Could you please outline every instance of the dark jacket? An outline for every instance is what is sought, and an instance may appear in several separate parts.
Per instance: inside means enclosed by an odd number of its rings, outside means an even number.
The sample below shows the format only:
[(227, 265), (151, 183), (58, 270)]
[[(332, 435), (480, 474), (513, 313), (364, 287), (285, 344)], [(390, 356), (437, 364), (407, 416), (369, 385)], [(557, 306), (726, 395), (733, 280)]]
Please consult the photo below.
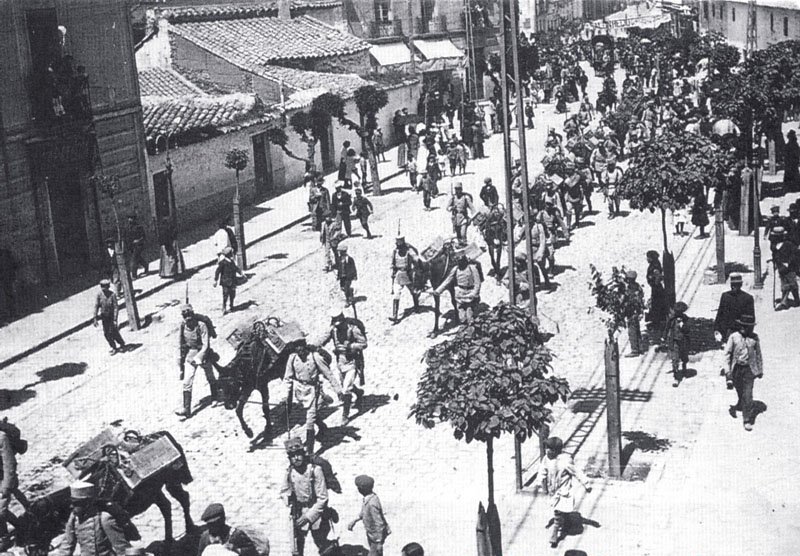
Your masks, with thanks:
[(234, 262), (226, 257), (224, 257), (219, 260), (215, 273), (215, 281), (219, 282), (221, 286), (230, 287), (236, 287), (236, 277), (238, 273), (238, 268)]
[(351, 204), (352, 203), (351, 196), (347, 192), (339, 190), (331, 198), (331, 211), (335, 214), (341, 214), (349, 217)]
[(727, 338), (729, 331), (735, 328), (735, 321), (739, 319), (742, 315), (755, 315), (754, 304), (754, 298), (748, 293), (741, 290), (736, 291), (732, 290), (723, 293), (721, 296), (717, 313), (714, 324), (714, 331), (720, 332), (723, 336), (723, 340)]
[(498, 193), (496, 187), (492, 184), (485, 184), (482, 188), (479, 195), (480, 199), (484, 202), (485, 205), (490, 207), (498, 204), (499, 200)]
[(354, 259), (350, 255), (340, 257), (339, 261), (338, 276), (340, 281), (355, 280), (358, 278), (357, 271)]
[[(257, 556), (257, 550), (253, 542), (247, 534), (240, 530), (233, 528), (229, 528), (224, 538), (224, 544), (229, 544), (235, 552), (242, 556)], [(202, 556), (203, 551), (212, 544), (209, 532), (205, 530), (201, 535), (198, 546), (197, 556)]]

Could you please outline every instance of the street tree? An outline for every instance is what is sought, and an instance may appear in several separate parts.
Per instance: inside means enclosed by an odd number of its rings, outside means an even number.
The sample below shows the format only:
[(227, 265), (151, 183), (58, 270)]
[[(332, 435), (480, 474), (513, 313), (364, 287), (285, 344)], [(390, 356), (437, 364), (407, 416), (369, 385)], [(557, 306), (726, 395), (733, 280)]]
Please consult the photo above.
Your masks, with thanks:
[[(376, 87), (372, 85), (366, 85), (355, 90), (353, 98), (359, 112), (359, 122), (353, 121), (345, 112), (345, 101), (338, 95), (331, 93), (326, 93), (316, 98), (312, 104), (312, 110), (335, 119), (345, 126), (359, 135), (362, 145), (362, 151), (367, 155), (372, 179), (372, 190), (375, 195), (381, 195), (378, 167), (373, 137), (374, 131), (378, 128), (377, 115), (388, 103), (388, 95), (385, 90)], [(364, 176), (364, 186), (366, 189), (366, 180)]]
[(619, 185), (619, 195), (628, 200), (632, 209), (651, 212), (660, 211), (663, 243), (663, 261), (665, 284), (669, 303), (674, 305), (675, 293), (674, 259), (669, 250), (666, 215), (668, 210), (683, 208), (690, 204), (698, 194), (704, 194), (706, 188), (714, 188), (722, 184), (733, 162), (729, 153), (721, 149), (708, 138), (701, 135), (667, 130), (657, 141), (645, 141), (632, 157)]
[(129, 326), (134, 332), (140, 328), (140, 321), (130, 273), (127, 264), (123, 236), (116, 204), (116, 197), (120, 187), (120, 181), (118, 175), (109, 175), (100, 171), (90, 176), (90, 182), (94, 189), (107, 198), (111, 207), (116, 231), (115, 248), (115, 258), (112, 262), (116, 267), (119, 278), (122, 283)]
[(412, 406), (410, 415), (422, 426), (432, 429), (437, 423), (450, 422), (455, 438), (469, 443), (475, 440), (486, 443), (488, 470), (489, 512), (494, 507), (493, 440), (505, 433), (513, 434), (520, 442), (547, 427), (552, 418), (551, 406), (559, 400), (566, 401), (570, 391), (566, 380), (551, 375), (553, 355), (538, 328), (536, 320), (524, 309), (503, 302), (490, 310), (476, 316), (473, 321), (459, 330), (454, 337), (430, 348), (425, 355), (426, 368), (418, 384), (416, 403)]
[(295, 112), (290, 118), (288, 124), (306, 146), (305, 156), (299, 155), (291, 151), (288, 147), (289, 139), (283, 127), (275, 127), (267, 130), (267, 139), (272, 143), (281, 148), (288, 157), (305, 163), (307, 171), (315, 171), (315, 165), (316, 147), (321, 138), (327, 131), (330, 124), (330, 117), (326, 114), (312, 108), (308, 111)]
[(236, 188), (233, 201), (234, 230), (238, 245), (238, 249), (236, 254), (237, 264), (243, 272), (246, 268), (246, 250), (243, 220), (241, 215), (240, 196), (240, 172), (247, 167), (249, 160), (247, 152), (242, 149), (234, 148), (226, 153), (224, 164), (226, 168), (234, 170), (236, 178)]
[(617, 336), (622, 329), (628, 327), (632, 344), (630, 348), (638, 353), (639, 347), (633, 345), (634, 341), (639, 344), (639, 321), (644, 313), (645, 306), (643, 293), (640, 287), (633, 287), (626, 278), (625, 268), (613, 267), (610, 278), (606, 281), (594, 265), (590, 265), (591, 273), (590, 287), (598, 308), (604, 313), (603, 319), (607, 332), (604, 354), (606, 385), (606, 404), (608, 440), (608, 455), (609, 475), (614, 478), (619, 478), (622, 472), (619, 360), (619, 350)]

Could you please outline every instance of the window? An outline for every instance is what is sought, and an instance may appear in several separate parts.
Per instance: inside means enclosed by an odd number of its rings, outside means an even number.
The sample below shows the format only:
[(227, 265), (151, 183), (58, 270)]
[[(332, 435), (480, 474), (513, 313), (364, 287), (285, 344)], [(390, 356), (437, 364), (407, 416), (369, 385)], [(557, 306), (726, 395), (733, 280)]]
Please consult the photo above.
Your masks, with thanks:
[(715, 5), (712, 4), (712, 17), (716, 17), (716, 9)]
[(787, 38), (789, 33), (788, 30), (789, 26), (788, 24), (789, 22), (788, 17), (784, 17), (783, 20), (783, 35)]
[(732, 8), (731, 13), (731, 17), (733, 22), (737, 21), (736, 20), (736, 13), (735, 8)]
[(703, 13), (704, 19), (708, 20), (709, 18), (709, 9), (708, 1), (707, 1), (703, 3)]
[(389, 0), (375, 0), (374, 4), (375, 10), (375, 21), (378, 23), (390, 23), (390, 4)]
[(772, 13), (770, 13), (770, 28), (771, 32), (774, 32), (774, 14)]
[(719, 12), (719, 16), (720, 20), (723, 20), (724, 18), (724, 10), (725, 6), (721, 4)]

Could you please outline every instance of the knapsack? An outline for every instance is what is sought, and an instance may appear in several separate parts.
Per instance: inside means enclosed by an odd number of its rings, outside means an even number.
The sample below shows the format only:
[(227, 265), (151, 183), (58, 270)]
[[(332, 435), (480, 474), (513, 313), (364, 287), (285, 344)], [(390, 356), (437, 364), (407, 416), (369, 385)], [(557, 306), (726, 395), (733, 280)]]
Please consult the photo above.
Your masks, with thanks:
[[(195, 317), (199, 322), (203, 322), (206, 326), (208, 330), (209, 336), (211, 339), (217, 338), (217, 333), (213, 322), (211, 318), (205, 315), (201, 314), (195, 313)], [(180, 332), (183, 336), (184, 328), (183, 322), (181, 323), (181, 330)]]
[(323, 472), (327, 488), (332, 491), (338, 494), (342, 494), (342, 488), (336, 474), (333, 470), (329, 461), (322, 457), (317, 455), (312, 455), (310, 458), (310, 464), (319, 467)]

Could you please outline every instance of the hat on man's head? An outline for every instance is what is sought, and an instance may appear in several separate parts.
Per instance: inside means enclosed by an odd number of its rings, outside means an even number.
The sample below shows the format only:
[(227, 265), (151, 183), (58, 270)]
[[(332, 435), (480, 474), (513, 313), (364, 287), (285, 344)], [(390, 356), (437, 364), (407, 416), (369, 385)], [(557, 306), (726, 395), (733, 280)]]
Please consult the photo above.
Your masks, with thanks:
[(454, 189), (459, 190), (459, 189), (463, 189), (463, 184), (460, 182), (456, 182), (454, 186)]
[(190, 314), (194, 314), (194, 310), (191, 304), (185, 304), (181, 306), (181, 314), (183, 315)]
[(210, 523), (222, 520), (225, 520), (225, 513), (223, 505), (219, 503), (211, 503), (206, 509), (201, 516), (201, 520), (206, 523)]
[(347, 252), (348, 248), (346, 244), (342, 243), (337, 246), (337, 250), (340, 252)]
[(483, 179), (485, 184), (490, 184), (492, 183), (492, 179), (490, 177), (487, 177)]
[(91, 500), (97, 497), (97, 488), (94, 484), (84, 481), (75, 481), (70, 486), (70, 496), (72, 500)]
[(771, 212), (778, 212), (780, 211), (780, 207), (778, 205), (774, 205), (770, 207)]
[(146, 556), (147, 554), (146, 550), (141, 547), (129, 547), (125, 549), (124, 556)]
[(398, 234), (395, 239), (396, 242), (405, 242), (405, 238), (404, 235)]
[(225, 256), (230, 256), (233, 254), (233, 250), (231, 246), (223, 248), (222, 253)]
[(740, 284), (743, 282), (743, 278), (742, 274), (737, 272), (738, 273), (731, 273), (730, 276), (730, 281), (732, 284), (736, 283)]
[(305, 448), (303, 442), (299, 437), (291, 437), (284, 442), (286, 453), (288, 454), (292, 454), (300, 452), (305, 453)]
[(338, 183), (335, 183), (335, 188), (338, 189), (342, 188), (343, 186), (344, 185), (340, 182), (336, 182)]
[(106, 287), (110, 287), (111, 283), (109, 279), (105, 279), (105, 278), (100, 280), (99, 285), (104, 288)]
[(774, 236), (776, 237), (783, 236), (786, 232), (785, 228), (781, 226), (777, 226), (772, 229), (770, 236)]
[(755, 326), (756, 322), (754, 315), (741, 315), (736, 321), (736, 323), (742, 326)]
[(688, 306), (685, 302), (681, 301), (680, 301), (675, 304), (674, 308), (675, 312), (681, 314), (687, 311), (688, 310)]
[(638, 276), (637, 272), (632, 270), (626, 272), (626, 278), (633, 280), (635, 280)]
[(355, 478), (355, 485), (359, 488), (365, 488), (371, 491), (374, 486), (374, 479), (367, 475), (360, 475)]
[(412, 542), (404, 546), (401, 551), (402, 556), (424, 556), (424, 550), (422, 546), (416, 542)]
[(548, 438), (545, 443), (546, 448), (559, 452), (563, 449), (563, 441), (558, 437), (554, 436)]
[(332, 319), (339, 318), (337, 317), (343, 316), (343, 309), (339, 307), (332, 307), (329, 312), (329, 317)]

